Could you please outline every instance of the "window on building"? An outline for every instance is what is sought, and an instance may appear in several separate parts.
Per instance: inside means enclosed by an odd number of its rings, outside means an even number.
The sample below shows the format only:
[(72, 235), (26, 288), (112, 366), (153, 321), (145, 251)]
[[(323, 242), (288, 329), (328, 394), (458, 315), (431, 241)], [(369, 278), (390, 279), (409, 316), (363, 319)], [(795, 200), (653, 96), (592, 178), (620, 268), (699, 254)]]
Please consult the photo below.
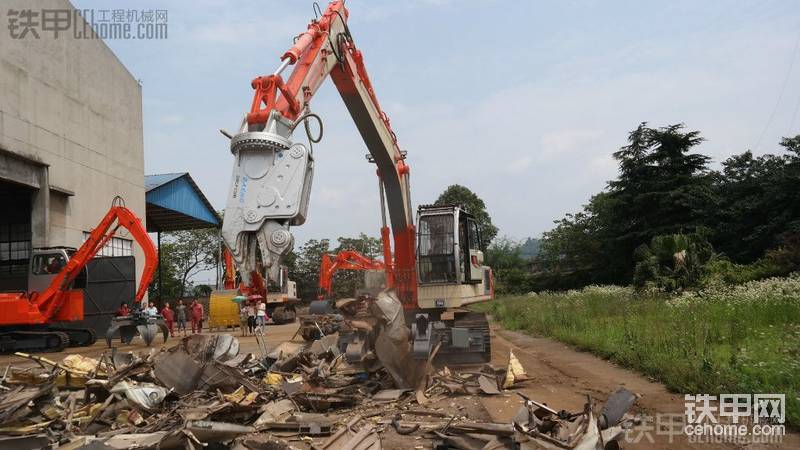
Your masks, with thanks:
[(0, 266), (4, 274), (11, 275), (25, 275), (27, 271), (28, 260), (30, 256), (31, 246), (31, 233), (30, 224), (26, 223), (17, 224), (13, 224), (0, 223)]
[[(113, 237), (96, 256), (130, 256), (133, 254), (132, 247), (133, 240), (117, 237)], [(90, 235), (90, 232), (84, 232), (83, 237), (84, 243)]]

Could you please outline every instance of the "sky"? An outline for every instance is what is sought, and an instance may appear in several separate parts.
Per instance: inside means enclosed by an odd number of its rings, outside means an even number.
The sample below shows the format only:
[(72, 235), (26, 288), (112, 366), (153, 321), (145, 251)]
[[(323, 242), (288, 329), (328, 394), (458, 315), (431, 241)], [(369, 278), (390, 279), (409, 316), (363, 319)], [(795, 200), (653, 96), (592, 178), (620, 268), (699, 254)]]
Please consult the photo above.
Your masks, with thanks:
[[(357, 46), (362, 50), (372, 83), (411, 166), (413, 204), (431, 203), (449, 184), (463, 184), (481, 196), (501, 234), (514, 239), (538, 236), (566, 213), (577, 211), (618, 172), (611, 154), (626, 143), (627, 134), (643, 121), (657, 127), (681, 122), (707, 139), (698, 150), (712, 157), (716, 168), (728, 156), (750, 149), (758, 154), (779, 152), (780, 137), (800, 133), (800, 9), (795, 1), (566, 1), (348, 0), (349, 26)], [(162, 40), (107, 40), (108, 44), (142, 86), (146, 174), (188, 171), (215, 207), (223, 210), (234, 159), (219, 128), (236, 131), (252, 100), (251, 79), (274, 72), (280, 57), (313, 16), (312, 2), (292, 0), (227, 1), (201, 0), (180, 2), (71, 0), (78, 9), (167, 9), (169, 38)], [(374, 169), (364, 158), (367, 151), (332, 82), (326, 82), (312, 101), (312, 110), (324, 119), (324, 140), (314, 146), (316, 165), (307, 224), (292, 229), (298, 245), (309, 239), (368, 234), (378, 237), (380, 224), (377, 182)]]

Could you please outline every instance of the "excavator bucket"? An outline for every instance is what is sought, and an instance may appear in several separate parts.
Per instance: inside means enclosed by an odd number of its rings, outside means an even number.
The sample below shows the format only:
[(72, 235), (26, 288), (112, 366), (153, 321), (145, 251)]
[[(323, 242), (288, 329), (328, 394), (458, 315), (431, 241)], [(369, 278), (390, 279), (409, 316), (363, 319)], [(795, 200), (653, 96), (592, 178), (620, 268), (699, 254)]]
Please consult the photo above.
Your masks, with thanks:
[(121, 317), (119, 318), (113, 318), (109, 327), (106, 333), (106, 341), (108, 346), (112, 348), (112, 341), (115, 335), (119, 332), (120, 339), (123, 344), (129, 344), (136, 335), (137, 331), (132, 319), (125, 317)]
[(424, 361), (414, 360), (412, 353), (408, 330), (405, 323), (403, 307), (394, 290), (388, 289), (378, 294), (377, 298), (369, 307), (370, 314), (379, 319), (380, 324), (379, 331), (374, 344), (375, 354), (399, 388), (417, 388), (426, 376), (427, 367)]
[(154, 321), (150, 321), (146, 324), (141, 324), (136, 327), (140, 335), (147, 346), (150, 346), (160, 330), (166, 343), (169, 336), (169, 331), (165, 322), (161, 319), (157, 319)]
[[(120, 333), (121, 341), (125, 344), (130, 344), (136, 335), (137, 329), (132, 325), (128, 325), (120, 328)], [(110, 342), (109, 345), (110, 347)]]
[(137, 333), (141, 336), (146, 345), (150, 346), (160, 331), (162, 333), (165, 343), (169, 336), (169, 330), (163, 318), (149, 317), (143, 314), (133, 314), (129, 316), (113, 318), (106, 335), (106, 340), (109, 347), (112, 347), (112, 343), (114, 336), (118, 333), (123, 344), (130, 344)]
[(155, 338), (158, 330), (156, 324), (143, 324), (136, 327), (140, 335), (145, 343), (145, 345), (150, 346), (152, 342)]

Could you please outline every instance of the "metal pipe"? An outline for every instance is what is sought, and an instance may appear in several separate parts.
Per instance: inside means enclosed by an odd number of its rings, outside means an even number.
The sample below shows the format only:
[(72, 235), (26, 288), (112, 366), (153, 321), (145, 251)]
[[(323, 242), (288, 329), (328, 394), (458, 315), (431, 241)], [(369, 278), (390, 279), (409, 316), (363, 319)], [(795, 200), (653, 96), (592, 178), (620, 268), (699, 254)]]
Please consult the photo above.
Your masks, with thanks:
[(291, 63), (291, 58), (286, 57), (282, 60), (281, 64), (278, 68), (272, 75), (277, 76), (281, 74)]
[(309, 26), (307, 31), (298, 36), (293, 45), (290, 49), (286, 51), (282, 57), (282, 59), (288, 60), (293, 63), (300, 59), (301, 55), (309, 48), (320, 31), (318, 25), (312, 22)]
[(406, 174), (406, 182), (405, 184), (406, 196), (408, 203), (407, 213), (408, 215), (407, 220), (409, 224), (413, 224), (413, 215), (411, 198), (410, 185), (410, 172)]
[(386, 227), (387, 223), (385, 203), (385, 198), (384, 187), (381, 179), (379, 177), (378, 182), (379, 186), (380, 206), (381, 213), (382, 227)]
[(161, 252), (160, 246), (161, 242), (161, 233), (160, 229), (157, 233), (157, 243), (158, 265), (158, 298), (159, 304), (161, 304), (162, 298), (162, 291), (163, 287), (162, 280), (162, 275)]
[(215, 281), (215, 286), (217, 290), (220, 290), (220, 274), (221, 274), (220, 270), (222, 259), (222, 241), (221, 230), (219, 230), (218, 235), (217, 263), (216, 265), (215, 276), (216, 280)]

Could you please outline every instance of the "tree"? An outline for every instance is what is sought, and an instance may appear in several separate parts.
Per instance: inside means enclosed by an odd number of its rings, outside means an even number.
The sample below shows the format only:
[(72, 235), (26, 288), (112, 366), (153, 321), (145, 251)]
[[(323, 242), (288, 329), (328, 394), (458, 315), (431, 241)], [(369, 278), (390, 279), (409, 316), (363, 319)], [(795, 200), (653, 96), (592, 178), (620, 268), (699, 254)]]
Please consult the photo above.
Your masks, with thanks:
[(462, 206), (467, 212), (474, 216), (478, 225), (482, 239), (483, 250), (485, 251), (498, 233), (498, 228), (493, 224), (490, 216), (486, 209), (484, 201), (468, 188), (456, 184), (448, 187), (437, 199), (434, 204), (439, 205), (446, 205), (450, 204)]
[(151, 287), (150, 294), (156, 298), (160, 295), (162, 299), (178, 298), (188, 294), (191, 286), (191, 279), (202, 272), (216, 267), (220, 242), (217, 229), (198, 229), (168, 233), (162, 241), (160, 253), (162, 286), (158, 287), (158, 272), (156, 272), (156, 279), (155, 288)]
[(531, 291), (530, 260), (522, 255), (523, 244), (504, 236), (494, 241), (486, 250), (486, 264), (492, 268), (495, 278), (495, 291), (500, 294), (519, 294)]
[(206, 284), (201, 284), (193, 286), (192, 291), (192, 295), (199, 297), (208, 297), (213, 292), (213, 288)]
[(528, 237), (525, 241), (521, 243), (520, 251), (522, 256), (527, 259), (530, 260), (534, 258), (539, 254), (540, 244), (540, 239), (532, 238)]
[(372, 258), (380, 258), (383, 254), (383, 246), (380, 238), (371, 237), (361, 232), (357, 238), (337, 237), (338, 245), (334, 252), (335, 253), (345, 250), (355, 250), (367, 257)]
[(717, 226), (713, 241), (716, 247), (735, 262), (742, 263), (752, 262), (763, 256), (765, 252), (780, 245), (793, 234), (800, 232), (800, 197), (797, 193), (800, 182), (800, 135), (792, 138), (784, 138), (780, 144), (788, 153), (780, 155), (768, 154), (756, 157), (749, 151), (730, 157), (722, 163), (723, 169), (717, 174), (716, 191), (719, 199), (715, 215)]
[[(535, 260), (532, 284), (535, 290), (573, 288), (592, 283), (655, 283), (665, 289), (675, 289), (696, 284), (699, 267), (727, 271), (726, 279), (751, 279), (763, 275), (786, 273), (800, 264), (800, 196), (797, 188), (800, 184), (800, 136), (782, 139), (783, 154), (755, 156), (750, 151), (725, 159), (719, 172), (708, 170), (709, 157), (693, 151), (703, 140), (698, 131), (686, 131), (682, 123), (654, 129), (642, 123), (628, 135), (628, 144), (613, 154), (619, 165), (619, 177), (609, 182), (606, 190), (592, 197), (579, 213), (570, 214), (558, 221), (553, 229), (543, 234), (538, 255)], [(685, 244), (687, 254), (705, 254), (706, 248), (698, 236), (708, 240), (709, 246), (721, 251), (710, 266), (701, 260), (695, 265), (675, 266), (670, 248)]]
[(691, 232), (702, 226), (709, 225), (709, 212), (714, 206), (713, 178), (707, 167), (710, 157), (690, 151), (704, 140), (698, 131), (685, 132), (683, 123), (659, 128), (650, 128), (643, 123), (629, 135), (629, 144), (613, 154), (620, 167), (620, 178), (609, 183), (610, 216), (606, 223), (610, 237), (614, 239), (617, 261), (627, 261), (619, 275), (619, 281), (629, 281), (632, 274), (632, 263), (633, 252), (639, 245), (649, 242), (654, 236), (679, 233), (685, 230)]
[(573, 214), (567, 214), (565, 218), (555, 222), (556, 227), (544, 233), (540, 245), (539, 253), (535, 260), (535, 290), (548, 290), (577, 288), (588, 284), (614, 282), (625, 262), (613, 260), (617, 252), (613, 247), (613, 239), (609, 234), (610, 230), (605, 221), (610, 219), (608, 193), (601, 193), (594, 196), (581, 212)]
[(628, 144), (613, 154), (619, 165), (619, 176), (608, 183), (607, 190), (594, 196), (581, 212), (570, 214), (558, 222), (554, 229), (544, 233), (537, 263), (540, 269), (538, 280), (549, 288), (578, 287), (591, 283), (627, 283), (632, 279), (634, 268), (634, 249), (651, 241), (655, 236), (695, 231), (714, 220), (710, 214), (715, 205), (714, 176), (707, 168), (709, 157), (691, 151), (703, 141), (698, 131), (685, 131), (682, 123), (661, 128), (650, 128), (643, 122), (628, 135)]
[(696, 233), (684, 234), (680, 233), (676, 234), (655, 236), (648, 245), (643, 243), (636, 251), (636, 262), (633, 281), (634, 286), (642, 288), (650, 285), (669, 292), (696, 286), (701, 280), (705, 273), (705, 267), (714, 254), (712, 246), (707, 240), (708, 230), (701, 230)]
[(317, 240), (311, 239), (304, 244), (294, 253), (294, 257), (289, 258), (292, 263), (287, 265), (289, 272), (289, 277), (297, 283), (298, 296), (303, 299), (310, 300), (315, 300), (318, 294), (319, 276), (319, 271), (322, 255), (330, 252), (330, 243), (328, 239)]
[(154, 300), (160, 297), (164, 299), (171, 299), (180, 298), (182, 294), (180, 283), (175, 265), (170, 263), (173, 259), (172, 255), (175, 253), (174, 248), (174, 244), (170, 242), (162, 242), (159, 253), (159, 257), (161, 260), (160, 268), (156, 268), (153, 281), (148, 288), (148, 293), (149, 299)]

